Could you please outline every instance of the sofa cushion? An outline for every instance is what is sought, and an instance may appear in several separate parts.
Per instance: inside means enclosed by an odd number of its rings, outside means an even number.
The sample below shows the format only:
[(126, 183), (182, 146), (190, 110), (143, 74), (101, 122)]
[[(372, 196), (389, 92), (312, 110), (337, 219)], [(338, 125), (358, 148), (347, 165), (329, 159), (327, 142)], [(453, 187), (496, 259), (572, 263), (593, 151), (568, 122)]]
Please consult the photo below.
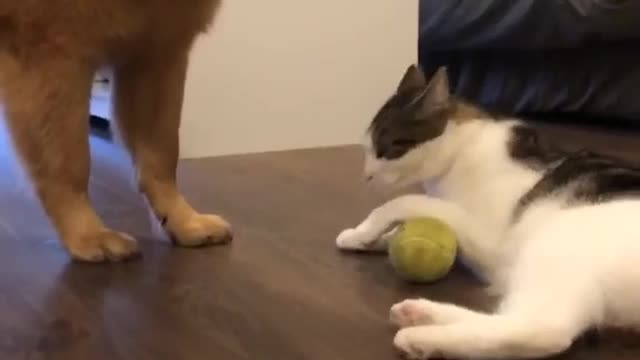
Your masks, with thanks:
[(522, 113), (568, 113), (584, 115), (584, 119), (608, 121), (640, 122), (640, 102), (637, 97), (640, 87), (640, 21), (632, 21), (640, 17), (640, 1), (588, 0), (543, 1), (539, 0), (465, 0), (451, 1), (421, 0), (420, 8), (419, 62), (427, 73), (434, 71), (440, 65), (448, 66), (452, 88), (455, 93), (499, 111)]
[(572, 48), (621, 41), (640, 40), (640, 2), (633, 0), (560, 0), (556, 1), (524, 0), (420, 0), (420, 47), (434, 51), (505, 49), (520, 49), (525, 50), (559, 48)]

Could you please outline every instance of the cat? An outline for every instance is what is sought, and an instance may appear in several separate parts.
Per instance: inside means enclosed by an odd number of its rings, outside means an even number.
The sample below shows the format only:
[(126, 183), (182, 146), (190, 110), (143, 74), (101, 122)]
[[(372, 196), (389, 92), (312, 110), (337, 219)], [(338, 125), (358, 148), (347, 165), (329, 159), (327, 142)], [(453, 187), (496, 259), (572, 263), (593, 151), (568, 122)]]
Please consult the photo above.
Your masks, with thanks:
[(474, 103), (451, 94), (446, 66), (439, 68), (428, 79), (418, 65), (412, 65), (406, 71), (395, 92), (379, 111), (366, 131), (364, 171), (367, 180), (380, 185), (393, 187), (432, 183), (439, 195), (408, 194), (395, 198), (372, 211), (360, 224), (339, 234), (336, 241), (338, 248), (363, 251), (378, 250), (384, 246), (386, 232), (403, 219), (419, 216), (430, 216), (442, 219), (453, 228), (458, 238), (461, 258), (501, 297), (495, 311), (485, 313), (452, 304), (420, 298), (407, 299), (390, 307), (390, 319), (399, 329), (392, 343), (410, 359), (449, 358), (489, 359), (543, 358), (565, 352), (581, 334), (594, 327), (619, 327), (637, 330), (640, 324), (640, 228), (634, 219), (640, 212), (640, 170), (608, 157), (584, 151), (569, 152), (555, 149), (536, 130), (521, 119), (494, 115)]
[(139, 254), (137, 242), (128, 235), (110, 229), (105, 226), (90, 203), (87, 191), (89, 175), (88, 114), (92, 82), (97, 69), (112, 68), (115, 76), (115, 111), (118, 128), (137, 168), (139, 188), (145, 195), (155, 215), (175, 244), (186, 246), (195, 246), (226, 243), (232, 239), (231, 227), (223, 217), (197, 213), (181, 194), (176, 185), (176, 170), (179, 148), (179, 129), (185, 78), (192, 46), (198, 35), (209, 29), (220, 6), (221, 0), (190, 0), (180, 3), (164, 0), (46, 0), (0, 0), (0, 90), (6, 118), (13, 142), (43, 206), (64, 247), (74, 259), (91, 262), (118, 261), (132, 258)]

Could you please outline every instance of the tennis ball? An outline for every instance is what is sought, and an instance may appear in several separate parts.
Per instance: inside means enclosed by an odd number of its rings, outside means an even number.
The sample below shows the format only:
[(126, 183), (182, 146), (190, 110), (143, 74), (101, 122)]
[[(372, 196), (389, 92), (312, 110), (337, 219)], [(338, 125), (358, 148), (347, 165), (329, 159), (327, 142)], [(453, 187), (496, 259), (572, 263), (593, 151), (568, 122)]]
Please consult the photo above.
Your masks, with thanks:
[(389, 248), (388, 253), (391, 264), (397, 273), (406, 280), (414, 282), (431, 282), (441, 279), (450, 271), (455, 261), (457, 250), (457, 243), (455, 234), (449, 226), (438, 219), (422, 217), (407, 220), (399, 226), (389, 241)]

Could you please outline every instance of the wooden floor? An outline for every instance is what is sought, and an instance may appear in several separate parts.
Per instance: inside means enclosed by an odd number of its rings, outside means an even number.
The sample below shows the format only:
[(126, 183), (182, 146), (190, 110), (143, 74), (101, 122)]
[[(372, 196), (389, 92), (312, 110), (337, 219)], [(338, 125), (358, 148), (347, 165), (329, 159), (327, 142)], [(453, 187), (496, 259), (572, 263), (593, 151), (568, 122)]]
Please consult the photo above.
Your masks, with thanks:
[[(424, 296), (485, 309), (493, 304), (476, 279), (457, 269), (446, 280), (431, 286), (409, 286), (395, 277), (384, 256), (340, 254), (334, 247), (334, 238), (341, 229), (355, 224), (384, 197), (367, 191), (360, 180), (360, 155), (356, 148), (335, 148), (184, 161), (180, 167), (181, 187), (199, 210), (223, 213), (235, 225), (235, 241), (227, 246), (195, 250), (173, 248), (167, 240), (156, 234), (140, 196), (133, 190), (128, 160), (124, 154), (107, 141), (94, 139), (92, 145), (94, 160), (92, 194), (99, 210), (109, 224), (140, 237), (145, 255), (139, 261), (116, 265), (84, 265), (70, 262), (61, 249), (5, 143), (0, 144), (0, 360), (103, 360), (227, 360), (244, 359), (277, 360), (388, 360), (397, 358), (391, 346), (393, 332), (386, 322), (389, 305), (408, 296)], [(561, 359), (640, 360), (639, 340), (611, 335), (597, 342), (583, 341)], [(553, 134), (567, 146), (587, 140), (612, 153), (630, 158), (639, 156), (638, 138), (621, 135), (608, 136), (560, 129)]]

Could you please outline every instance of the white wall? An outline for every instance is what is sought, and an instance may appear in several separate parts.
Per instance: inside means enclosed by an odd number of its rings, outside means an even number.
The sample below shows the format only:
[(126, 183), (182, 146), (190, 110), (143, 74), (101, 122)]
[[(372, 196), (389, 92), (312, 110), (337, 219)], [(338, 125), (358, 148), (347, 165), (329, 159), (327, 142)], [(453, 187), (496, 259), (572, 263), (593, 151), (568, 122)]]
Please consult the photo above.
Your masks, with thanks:
[(213, 29), (196, 44), (187, 81), (181, 136), (183, 158), (357, 143), (364, 129), (377, 109), (392, 91), (406, 67), (416, 60), (417, 36), (417, 0), (226, 0)]

